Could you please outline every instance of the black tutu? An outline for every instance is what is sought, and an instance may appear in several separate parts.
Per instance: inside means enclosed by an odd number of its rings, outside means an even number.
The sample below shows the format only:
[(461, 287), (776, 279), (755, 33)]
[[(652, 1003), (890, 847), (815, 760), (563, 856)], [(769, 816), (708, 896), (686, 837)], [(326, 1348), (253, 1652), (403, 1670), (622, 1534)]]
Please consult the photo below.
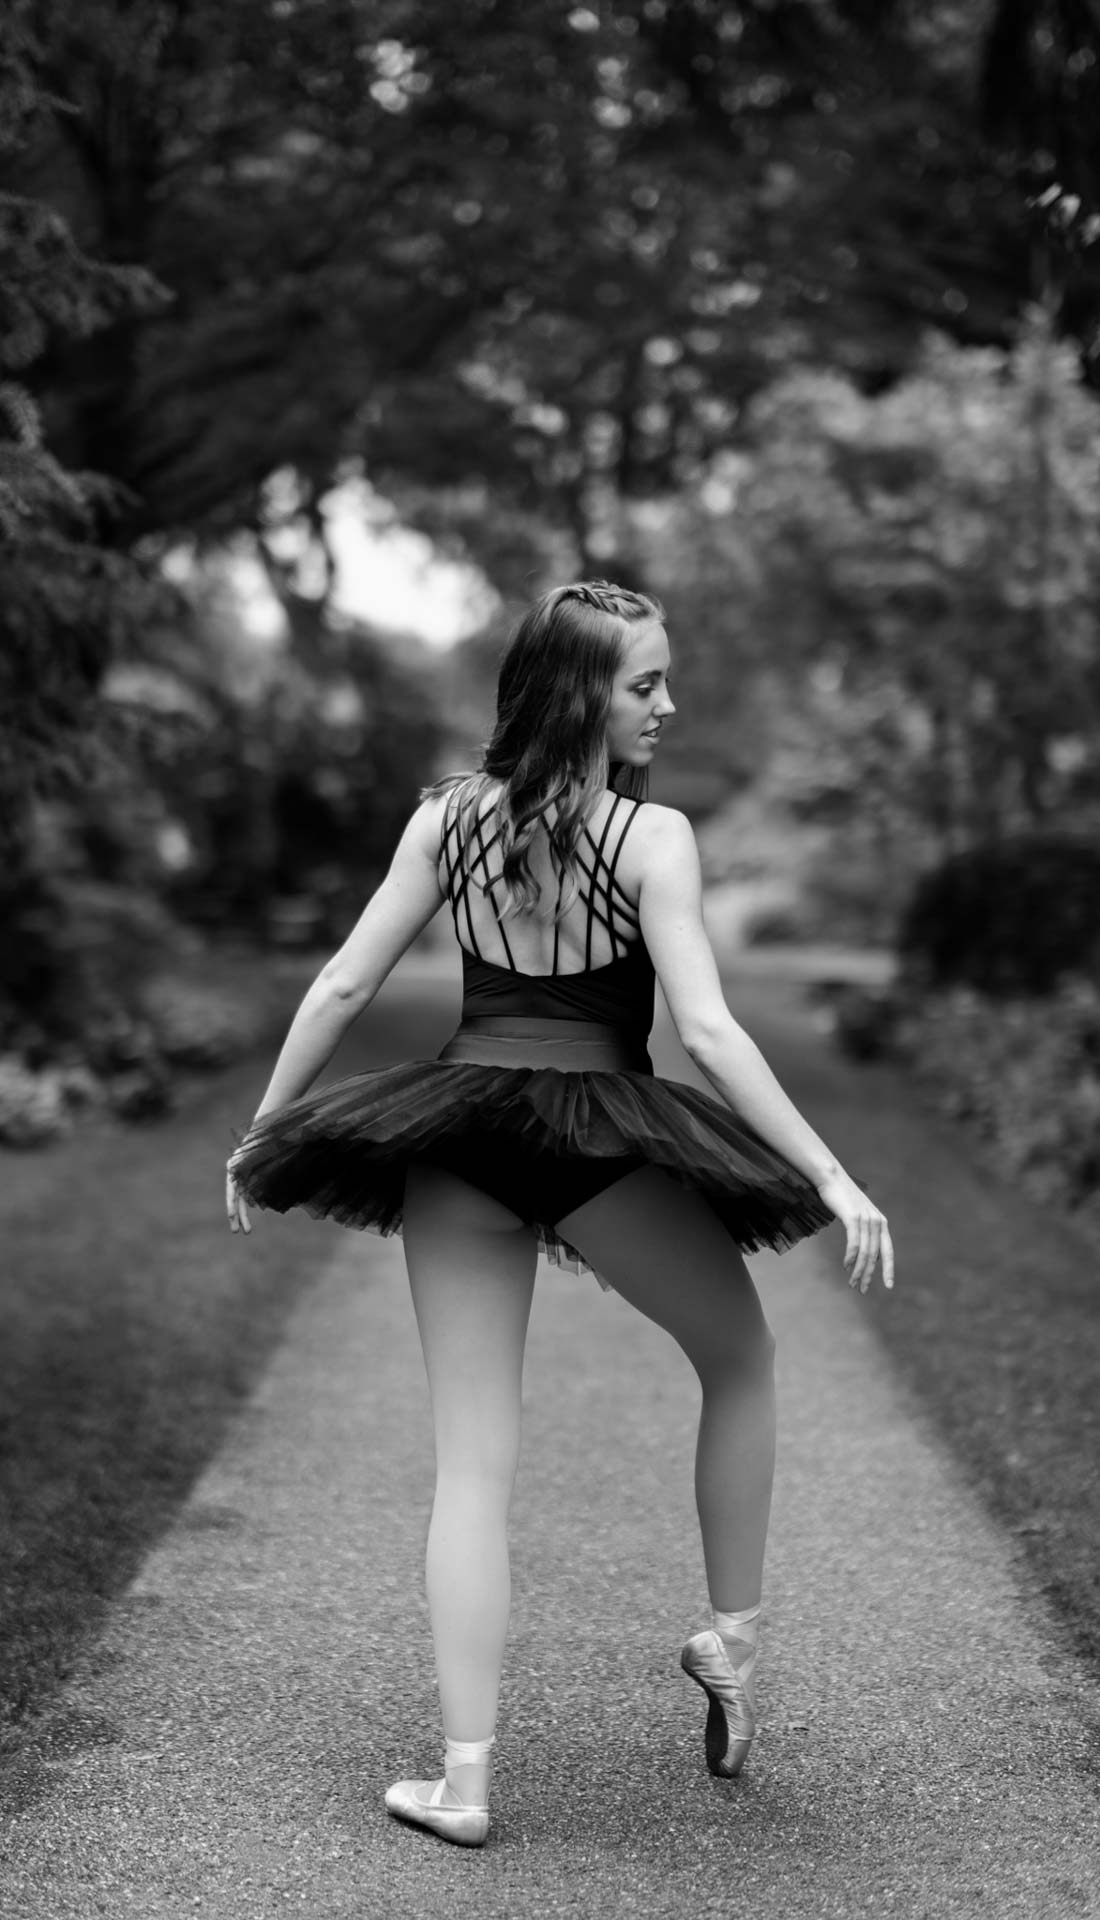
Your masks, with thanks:
[(356, 1074), (312, 1092), (256, 1120), (232, 1161), (234, 1177), (247, 1202), (282, 1213), (296, 1207), (348, 1227), (390, 1234), (401, 1230), (406, 1171), (417, 1160), (484, 1165), (487, 1175), (509, 1166), (517, 1172), (508, 1192), (511, 1204), (537, 1227), (541, 1245), (553, 1261), (576, 1268), (586, 1264), (549, 1220), (515, 1201), (517, 1192), (538, 1190), (539, 1176), (586, 1168), (614, 1179), (619, 1169), (649, 1164), (702, 1193), (742, 1251), (784, 1250), (835, 1219), (810, 1183), (732, 1112), (700, 1090), (641, 1071), (571, 1071), (539, 1065), (499, 1065), (461, 1057), (462, 1046), (453, 1042), (440, 1060), (409, 1062)]

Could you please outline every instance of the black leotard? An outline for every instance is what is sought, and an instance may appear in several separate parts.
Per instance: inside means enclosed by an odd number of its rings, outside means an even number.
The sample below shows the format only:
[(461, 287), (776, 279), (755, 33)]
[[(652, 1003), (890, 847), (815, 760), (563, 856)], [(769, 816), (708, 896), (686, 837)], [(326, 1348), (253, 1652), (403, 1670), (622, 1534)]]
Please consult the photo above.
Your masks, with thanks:
[[(491, 857), (500, 835), (486, 835), (481, 817), (474, 823), (472, 858), (464, 859), (458, 809), (447, 809), (442, 846), (448, 896), (463, 957), (462, 1025), (439, 1058), (491, 1066), (653, 1074), (646, 1043), (653, 1022), (655, 974), (639, 930), (637, 911), (616, 876), (621, 851), (640, 804), (615, 795), (597, 838), (585, 827), (577, 853), (578, 890), (584, 916), (584, 968), (561, 971), (560, 919), (555, 920), (551, 972), (527, 974), (515, 965), (506, 919), (497, 911), (491, 885)], [(551, 1226), (646, 1160), (640, 1153), (596, 1157), (532, 1153), (493, 1125), (489, 1122), (441, 1145), (429, 1158), (478, 1186), (527, 1219)], [(507, 964), (490, 961), (480, 953), (470, 899), (471, 885), (485, 883)], [(612, 958), (595, 968), (591, 963), (601, 929)], [(563, 874), (556, 905), (561, 909)]]

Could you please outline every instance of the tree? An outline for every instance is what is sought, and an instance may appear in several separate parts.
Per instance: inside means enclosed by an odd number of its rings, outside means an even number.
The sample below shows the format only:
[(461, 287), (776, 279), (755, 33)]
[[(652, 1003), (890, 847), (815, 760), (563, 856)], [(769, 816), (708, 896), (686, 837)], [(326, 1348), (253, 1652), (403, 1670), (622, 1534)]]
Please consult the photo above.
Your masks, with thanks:
[(831, 366), (862, 395), (882, 393), (903, 377), (930, 322), (959, 340), (1007, 351), (1035, 275), (1013, 133), (990, 117), (991, 148), (978, 129), (978, 74), (993, 60), (988, 11), (950, 1), (782, 0), (646, 0), (564, 10), (547, 0), (476, 0), (458, 13), (412, 0), (240, 0), (228, 9), (209, 0), (22, 1), (39, 37), (24, 66), (55, 104), (18, 151), (21, 192), (66, 213), (84, 256), (105, 259), (116, 290), (137, 265), (173, 293), (159, 312), (118, 303), (110, 323), (68, 345), (55, 339), (31, 381), (54, 457), (69, 470), (110, 473), (123, 514), (96, 532), (104, 567), (140, 550), (150, 563), (180, 533), (218, 541), (243, 528), (267, 540), (277, 519), (271, 474), (294, 472), (294, 512), (324, 547), (323, 494), (350, 462), (359, 463), (429, 530), (456, 538), (524, 580), (548, 556), (645, 583), (647, 553), (622, 505), (692, 489), (744, 430), (754, 400), (792, 366)]
[(614, 494), (646, 495), (689, 477), (734, 430), (745, 402), (792, 359), (830, 360), (871, 386), (896, 378), (927, 322), (1005, 344), (1027, 281), (1027, 246), (974, 129), (973, 83), (981, 42), (963, 7), (939, 8), (935, 35), (916, 4), (871, 9), (840, 0), (621, 5), (564, 12), (549, 0), (479, 0), (459, 15), (412, 0), (312, 0), (309, 6), (169, 0), (133, 8), (114, 0), (39, 0), (50, 86), (73, 101), (34, 166), (80, 214), (82, 237), (107, 259), (144, 261), (178, 296), (152, 326), (127, 322), (58, 370), (63, 433), (84, 463), (111, 467), (134, 493), (134, 530), (260, 525), (267, 475), (292, 465), (316, 501), (347, 457), (360, 457), (384, 484), (462, 488), (488, 480), (496, 498), (528, 501), (570, 530), (584, 560), (606, 558)]
[(1085, 0), (996, 0), (984, 44), (980, 78), (981, 125), (1012, 165), (1018, 190), (1029, 198), (1033, 211), (1033, 290), (1054, 302), (1059, 326), (1081, 342), (1085, 376), (1093, 387), (1100, 386), (1100, 258), (1094, 248), (1100, 235), (1100, 146), (1096, 134), (1100, 115), (1100, 16)]
[(758, 451), (737, 506), (764, 564), (767, 587), (761, 614), (791, 662), (801, 660), (818, 722), (844, 746), (850, 791), (860, 806), (923, 819), (944, 851), (1100, 805), (1100, 694), (1096, 614), (1100, 553), (1095, 503), (1100, 464), (1100, 419), (1080, 380), (1074, 348), (1055, 339), (1050, 314), (1036, 309), (1011, 354), (960, 349), (940, 337), (931, 337), (914, 372), (889, 393), (870, 400), (835, 375), (794, 374), (759, 402), (755, 417)]
[[(542, 135), (560, 161), (534, 211), (541, 244), (514, 292), (421, 376), (385, 383), (369, 413), (363, 451), (377, 478), (419, 514), (452, 525), (479, 550), (488, 518), (485, 492), (551, 516), (572, 534), (579, 568), (638, 567), (638, 553), (617, 553), (618, 502), (690, 483), (737, 433), (750, 398), (792, 362), (835, 364), (872, 391), (898, 377), (928, 322), (1006, 347), (1029, 281), (1019, 204), (980, 145), (973, 94), (981, 40), (967, 8), (939, 9), (933, 34), (918, 7), (718, 5), (579, 8), (571, 68), (566, 80), (541, 46), (534, 67), (545, 80)], [(436, 90), (425, 54), (423, 112)]]
[(240, 609), (220, 594), (216, 568), (192, 587), (188, 632), (176, 636), (172, 652), (187, 690), (209, 710), (206, 722), (151, 781), (180, 852), (166, 888), (169, 899), (190, 917), (266, 931), (273, 902), (290, 895), (307, 897), (317, 938), (340, 940), (387, 867), (396, 840), (423, 784), (433, 776), (441, 725), (426, 675), (357, 624), (332, 625), (320, 599), (306, 599), (283, 580), (279, 589), (286, 623), (280, 639), (250, 648), (239, 630)]
[[(67, 340), (87, 338), (125, 315), (150, 312), (162, 293), (145, 270), (105, 265), (83, 254), (61, 214), (38, 198), (0, 190), (0, 651), (0, 828), (9, 857), (25, 845), (31, 795), (85, 775), (94, 756), (95, 694), (105, 663), (146, 614), (155, 592), (144, 569), (110, 548), (108, 530), (119, 505), (118, 485), (107, 475), (65, 465), (49, 447), (44, 413), (27, 382)], [(17, 3), (0, 28), (0, 160), (5, 160), (52, 106), (35, 78), (37, 50), (29, 34), (29, 6)]]

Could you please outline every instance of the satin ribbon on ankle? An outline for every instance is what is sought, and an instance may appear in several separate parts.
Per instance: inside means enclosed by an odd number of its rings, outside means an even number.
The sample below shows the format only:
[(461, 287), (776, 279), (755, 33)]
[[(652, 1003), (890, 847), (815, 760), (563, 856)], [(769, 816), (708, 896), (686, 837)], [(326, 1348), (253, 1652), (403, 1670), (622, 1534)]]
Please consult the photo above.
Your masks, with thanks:
[(478, 1742), (462, 1742), (446, 1738), (445, 1747), (445, 1768), (449, 1769), (456, 1766), (486, 1763), (495, 1741), (495, 1733), (486, 1740)]

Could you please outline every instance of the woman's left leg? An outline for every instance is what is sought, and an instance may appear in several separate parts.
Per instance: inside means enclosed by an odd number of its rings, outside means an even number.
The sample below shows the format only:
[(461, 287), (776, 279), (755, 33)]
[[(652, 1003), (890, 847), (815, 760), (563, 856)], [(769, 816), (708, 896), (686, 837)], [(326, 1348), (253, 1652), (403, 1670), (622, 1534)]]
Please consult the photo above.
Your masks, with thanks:
[(712, 1772), (730, 1778), (743, 1767), (756, 1727), (754, 1670), (762, 1575), (774, 1468), (775, 1410), (773, 1376), (774, 1343), (750, 1275), (733, 1240), (702, 1196), (650, 1165), (627, 1175), (557, 1224), (563, 1234), (629, 1302), (673, 1335), (695, 1368), (702, 1386), (702, 1408), (696, 1457), (696, 1492), (714, 1627), (687, 1640), (680, 1663), (709, 1696), (705, 1751)]
[(673, 1336), (696, 1371), (703, 1391), (696, 1461), (696, 1498), (712, 1607), (728, 1611), (750, 1609), (759, 1604), (771, 1499), (775, 1449), (774, 1343), (756, 1289), (737, 1246), (702, 1196), (650, 1166), (625, 1176), (558, 1224), (563, 1235), (630, 1304)]
[[(537, 1257), (535, 1232), (499, 1202), (442, 1168), (419, 1163), (409, 1170), (406, 1191), (403, 1236), (413, 1299), (429, 1381), (435, 1434), (437, 1479), (427, 1550), (426, 1578), (444, 1731), (451, 1741), (480, 1742), (493, 1735), (510, 1604), (507, 1521), (520, 1444), (522, 1369)], [(472, 1805), (485, 1803), (490, 1768), (482, 1763), (447, 1770), (452, 1791)]]

